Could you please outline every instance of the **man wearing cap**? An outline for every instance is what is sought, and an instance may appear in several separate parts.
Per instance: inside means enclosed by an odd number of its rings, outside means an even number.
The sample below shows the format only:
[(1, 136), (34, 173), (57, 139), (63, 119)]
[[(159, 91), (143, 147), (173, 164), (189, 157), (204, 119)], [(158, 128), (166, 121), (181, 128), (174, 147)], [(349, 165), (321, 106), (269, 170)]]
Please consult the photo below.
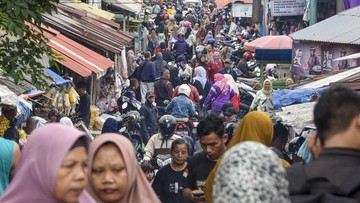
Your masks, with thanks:
[(232, 68), (231, 70), (232, 61), (230, 59), (226, 59), (224, 62), (225, 65), (224, 68), (220, 69), (218, 73), (225, 74), (230, 74), (233, 78), (236, 83), (237, 79), (237, 75), (236, 73)]
[(227, 144), (229, 143), (239, 123), (238, 114), (238, 112), (233, 107), (229, 107), (225, 110), (224, 115), (226, 124), (225, 125), (225, 133), (229, 134), (228, 135), (228, 139), (226, 143)]
[(188, 81), (192, 81), (192, 68), (186, 63), (186, 59), (184, 55), (181, 55), (177, 57), (177, 65), (176, 65), (179, 70), (178, 77), (184, 77), (186, 76), (188, 80)]
[(158, 114), (157, 109), (154, 105), (155, 97), (153, 92), (152, 91), (148, 91), (145, 96), (146, 100), (145, 102), (140, 109), (140, 113), (141, 121), (140, 123), (141, 127), (141, 135), (144, 141), (147, 142), (147, 141), (152, 135), (157, 133), (158, 129), (157, 124), (158, 126), (157, 120)]

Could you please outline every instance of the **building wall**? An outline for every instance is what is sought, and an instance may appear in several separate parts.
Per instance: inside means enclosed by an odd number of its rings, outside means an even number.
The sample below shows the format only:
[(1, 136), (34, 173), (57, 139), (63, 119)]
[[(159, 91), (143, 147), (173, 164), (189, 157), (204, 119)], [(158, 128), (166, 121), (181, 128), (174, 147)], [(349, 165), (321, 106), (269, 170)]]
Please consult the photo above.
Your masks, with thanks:
[(360, 65), (358, 59), (335, 61), (333, 60), (338, 58), (360, 52), (360, 46), (358, 45), (339, 44), (333, 43), (310, 42), (302, 41), (294, 41), (293, 45), (292, 58), (292, 73), (299, 75), (318, 75), (326, 73), (340, 70), (358, 66)]

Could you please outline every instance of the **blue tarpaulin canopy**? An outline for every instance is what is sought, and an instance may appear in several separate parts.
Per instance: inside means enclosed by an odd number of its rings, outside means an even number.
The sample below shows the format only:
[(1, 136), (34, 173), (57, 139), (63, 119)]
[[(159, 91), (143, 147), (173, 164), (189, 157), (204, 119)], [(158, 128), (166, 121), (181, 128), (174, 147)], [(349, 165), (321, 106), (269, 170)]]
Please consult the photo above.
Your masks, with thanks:
[(48, 68), (45, 69), (45, 73), (46, 73), (53, 78), (55, 82), (51, 84), (57, 86), (62, 85), (73, 82), (71, 80), (67, 80), (62, 77), (50, 69)]
[(276, 110), (281, 108), (287, 106), (294, 104), (305, 103), (309, 102), (315, 97), (313, 96), (318, 97), (323, 93), (326, 88), (301, 88), (303, 89), (287, 90), (274, 90), (272, 95), (274, 108)]

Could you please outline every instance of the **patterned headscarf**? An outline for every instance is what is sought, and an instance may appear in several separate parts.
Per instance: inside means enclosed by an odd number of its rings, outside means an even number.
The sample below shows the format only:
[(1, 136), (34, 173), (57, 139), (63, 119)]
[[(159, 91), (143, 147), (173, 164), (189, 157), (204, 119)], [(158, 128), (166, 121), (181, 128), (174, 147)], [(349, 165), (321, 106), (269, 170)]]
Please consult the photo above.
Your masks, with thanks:
[[(240, 143), (247, 141), (253, 141), (258, 142), (267, 146), (270, 146), (273, 136), (273, 125), (272, 121), (268, 115), (262, 112), (256, 111), (252, 111), (245, 116), (241, 121), (229, 143), (227, 146), (228, 151), (234, 146)], [(205, 194), (209, 202), (211, 202), (214, 179), (219, 167), (220, 163), (219, 164), (219, 160), (209, 175), (206, 181)]]
[(273, 202), (290, 203), (288, 187), (289, 184), (286, 178), (286, 173), (277, 156), (268, 148), (266, 146), (256, 142), (247, 141), (234, 146), (224, 154), (217, 174), (216, 174), (213, 193), (214, 203), (230, 203), (234, 202), (238, 203), (259, 202)]

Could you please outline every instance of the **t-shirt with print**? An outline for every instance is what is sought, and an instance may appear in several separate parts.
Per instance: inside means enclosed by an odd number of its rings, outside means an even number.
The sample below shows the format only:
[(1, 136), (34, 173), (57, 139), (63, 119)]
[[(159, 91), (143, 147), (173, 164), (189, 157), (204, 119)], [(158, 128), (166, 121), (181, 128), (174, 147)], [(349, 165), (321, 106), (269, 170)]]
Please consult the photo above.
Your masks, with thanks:
[(197, 153), (193, 156), (192, 157), (188, 165), (188, 174), (183, 184), (184, 188), (189, 188), (192, 190), (196, 190), (200, 188), (203, 189), (206, 180), (208, 176), (216, 164), (216, 162), (209, 160), (206, 155), (204, 151)]
[(187, 168), (181, 171), (175, 171), (171, 168), (170, 164), (168, 164), (160, 169), (157, 173), (153, 183), (152, 186), (155, 192), (161, 201), (163, 203), (181, 203), (185, 202), (182, 195), (184, 176), (187, 176)]

